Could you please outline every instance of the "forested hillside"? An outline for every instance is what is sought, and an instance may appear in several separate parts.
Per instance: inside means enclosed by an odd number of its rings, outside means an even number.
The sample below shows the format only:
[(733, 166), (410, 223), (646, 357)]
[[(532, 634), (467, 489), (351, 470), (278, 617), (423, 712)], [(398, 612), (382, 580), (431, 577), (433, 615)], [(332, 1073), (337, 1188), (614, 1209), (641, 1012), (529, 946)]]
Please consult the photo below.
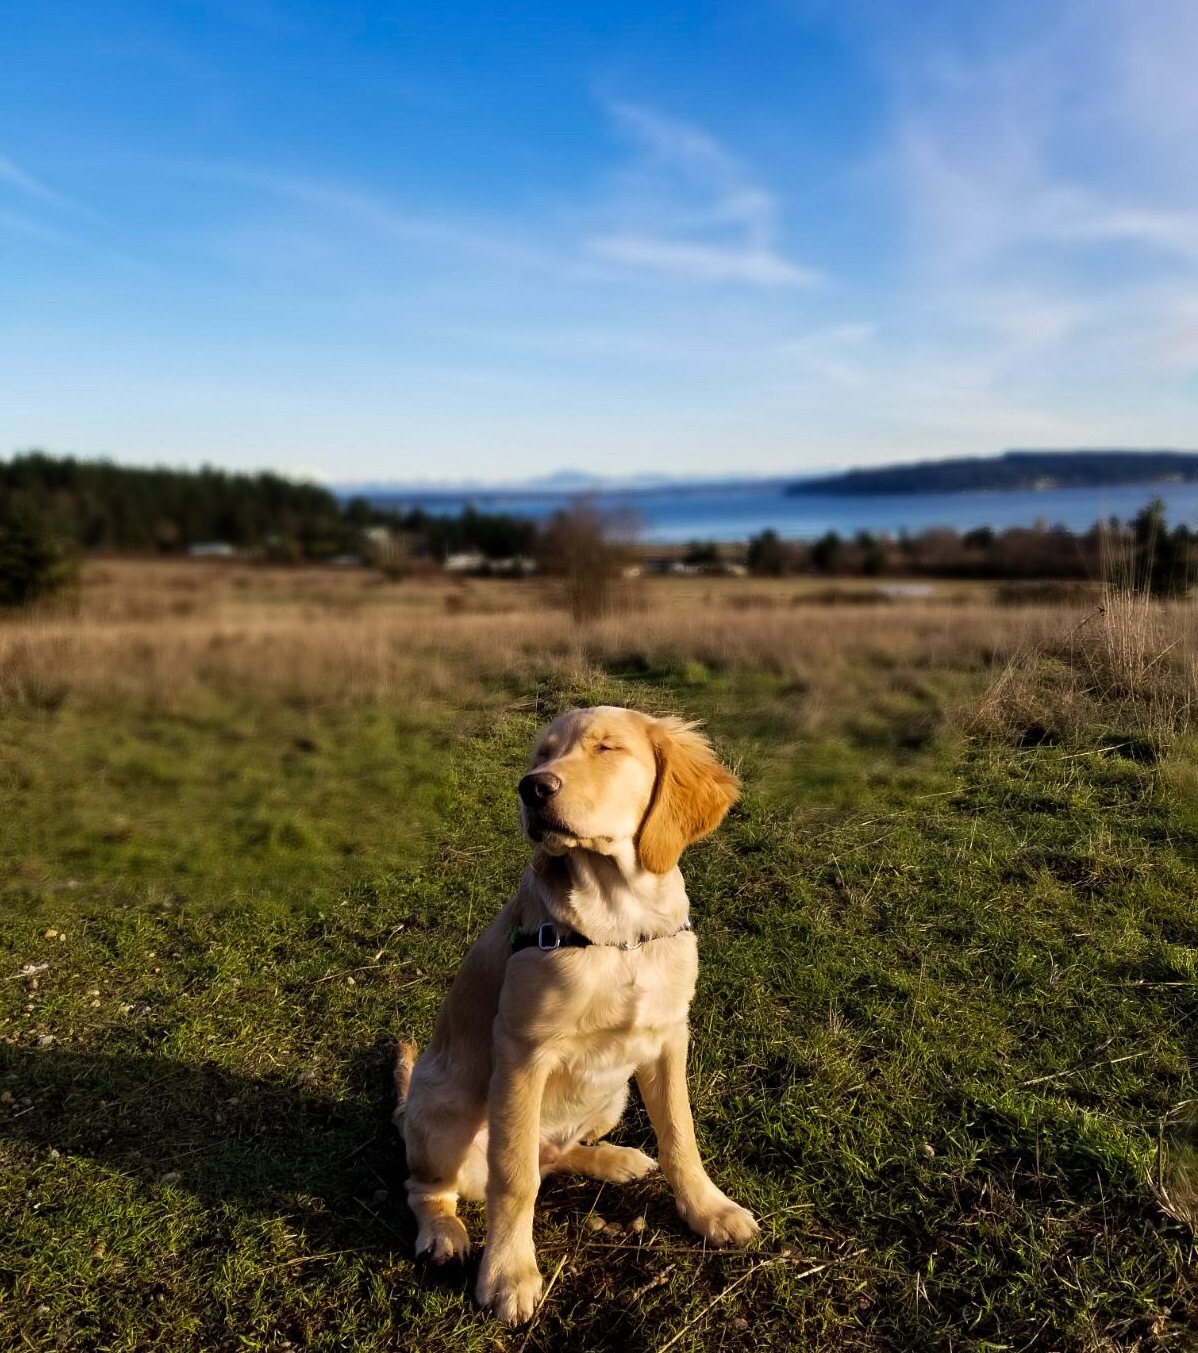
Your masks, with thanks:
[(418, 509), (406, 513), (377, 508), (360, 497), (344, 503), (328, 489), (269, 473), (239, 474), (206, 467), (196, 470), (134, 467), (31, 452), (0, 463), (0, 523), (35, 523), (55, 541), (75, 551), (175, 553), (202, 542), (216, 542), (282, 559), (320, 559), (363, 549), (368, 529), (380, 525), (401, 538), (412, 552), (441, 560), (454, 551), (474, 551), (494, 559), (533, 554), (538, 534), (534, 523), (505, 514), (485, 514), (469, 510), (454, 518), (434, 516)]
[(1012, 450), (995, 457), (966, 458), (857, 469), (842, 474), (796, 482), (786, 490), (791, 495), (815, 493), (852, 495), (950, 493), (977, 491), (1109, 486), (1198, 481), (1198, 452), (1162, 450), (1080, 450), (1058, 451)]

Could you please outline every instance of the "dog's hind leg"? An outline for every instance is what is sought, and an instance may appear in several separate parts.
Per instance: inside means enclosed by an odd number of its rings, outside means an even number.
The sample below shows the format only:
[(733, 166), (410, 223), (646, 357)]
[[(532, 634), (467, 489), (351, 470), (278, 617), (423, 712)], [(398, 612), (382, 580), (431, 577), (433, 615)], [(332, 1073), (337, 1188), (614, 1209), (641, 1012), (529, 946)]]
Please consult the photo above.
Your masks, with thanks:
[(402, 1103), (402, 1125), (410, 1174), (406, 1184), (409, 1204), (418, 1224), (416, 1255), (426, 1254), (436, 1264), (467, 1257), (471, 1249), (467, 1232), (456, 1214), (459, 1197), (482, 1198), (486, 1185), (486, 1143), (485, 1104), (472, 1107), (452, 1085), (447, 1087), (436, 1077), (407, 1072), (405, 1078), (411, 1086)]
[(599, 1140), (616, 1126), (623, 1114), (627, 1100), (628, 1087), (624, 1086), (582, 1126), (581, 1137), (588, 1145), (577, 1144), (553, 1153), (551, 1160), (543, 1162), (542, 1173), (574, 1173), (607, 1182), (623, 1183), (642, 1178), (658, 1168), (655, 1160), (637, 1149), (618, 1146)]
[(554, 1173), (569, 1172), (608, 1182), (623, 1183), (643, 1178), (658, 1168), (655, 1160), (637, 1149), (602, 1142), (592, 1145), (577, 1145), (559, 1154), (553, 1162)]

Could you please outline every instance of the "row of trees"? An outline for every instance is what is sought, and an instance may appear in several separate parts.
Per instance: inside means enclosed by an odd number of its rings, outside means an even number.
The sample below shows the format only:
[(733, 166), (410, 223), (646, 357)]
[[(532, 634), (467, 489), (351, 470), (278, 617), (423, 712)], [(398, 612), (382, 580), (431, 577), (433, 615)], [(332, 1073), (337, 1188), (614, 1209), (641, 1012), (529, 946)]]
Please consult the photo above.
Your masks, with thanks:
[[(342, 504), (329, 490), (267, 474), (237, 475), (215, 470), (134, 469), (33, 453), (0, 463), (0, 605), (22, 604), (70, 578), (72, 557), (85, 550), (173, 552), (213, 539), (273, 560), (318, 560), (361, 552), (391, 576), (401, 576), (415, 556), (443, 564), (453, 554), (475, 553), (484, 561), (527, 559), (542, 573), (559, 579), (573, 611), (580, 616), (605, 610), (635, 564), (635, 520), (583, 501), (539, 524), (521, 516), (466, 511), (455, 517), (379, 508), (361, 497)], [(848, 540), (831, 531), (812, 543), (784, 540), (770, 529), (751, 539), (744, 562), (758, 576), (816, 573), (832, 576), (910, 575), (1004, 579), (1109, 579), (1165, 595), (1185, 594), (1194, 576), (1198, 540), (1184, 525), (1170, 530), (1161, 500), (1154, 500), (1127, 526), (1113, 519), (1081, 534), (1055, 529), (976, 530), (963, 534), (945, 528), (894, 539), (862, 533)], [(719, 570), (728, 553), (714, 544), (695, 543), (684, 557), (694, 568)]]
[(292, 481), (272, 473), (237, 474), (206, 467), (197, 471), (119, 466), (109, 462), (59, 458), (33, 452), (0, 463), (0, 519), (35, 525), (67, 550), (177, 553), (204, 542), (218, 542), (280, 560), (321, 560), (361, 550), (369, 529), (380, 527), (407, 542), (412, 551), (441, 562), (452, 553), (475, 550), (491, 560), (535, 553), (538, 532), (534, 522), (508, 514), (485, 514), (470, 509), (456, 517), (436, 516), (419, 509), (408, 512), (380, 509), (361, 497), (344, 504), (328, 488)]
[(0, 463), (0, 508), (7, 519), (37, 520), (60, 542), (79, 550), (176, 551), (201, 542), (220, 540), (240, 549), (285, 545), (301, 557), (320, 557), (340, 552), (352, 535), (337, 497), (326, 489), (270, 474), (233, 474), (207, 467), (197, 471), (117, 466), (109, 462), (58, 458), (35, 452)]
[(1047, 529), (1015, 528), (998, 532), (986, 527), (963, 533), (943, 527), (894, 539), (863, 532), (846, 539), (832, 531), (813, 542), (785, 541), (772, 529), (751, 538), (745, 559), (750, 572), (758, 576), (781, 576), (814, 572), (832, 576), (920, 575), (929, 577), (1016, 580), (1105, 580), (1150, 591), (1153, 595), (1184, 595), (1193, 583), (1198, 562), (1198, 536), (1184, 525), (1169, 529), (1162, 500), (1154, 499), (1127, 525), (1113, 518), (1079, 534), (1060, 528)]

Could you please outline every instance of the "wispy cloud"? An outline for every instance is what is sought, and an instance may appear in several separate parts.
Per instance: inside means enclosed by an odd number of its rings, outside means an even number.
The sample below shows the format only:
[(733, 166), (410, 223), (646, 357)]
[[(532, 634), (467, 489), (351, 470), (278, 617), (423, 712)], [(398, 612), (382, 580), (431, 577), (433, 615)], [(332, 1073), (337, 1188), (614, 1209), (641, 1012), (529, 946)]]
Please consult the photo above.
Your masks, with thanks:
[[(513, 223), (410, 210), (382, 189), (346, 183), (330, 177), (281, 172), (233, 162), (177, 161), (163, 167), (169, 174), (206, 180), (245, 194), (212, 237), (221, 256), (260, 266), (304, 268), (314, 281), (313, 264), (339, 259), (379, 266), (378, 249), (383, 248), (397, 268), (417, 260), (469, 259), (492, 269), (538, 273), (559, 270), (567, 265), (562, 248), (533, 233), (513, 228)], [(285, 205), (287, 216), (262, 219), (253, 214), (254, 199)]]
[(816, 284), (821, 278), (817, 272), (794, 264), (768, 248), (732, 248), (718, 245), (693, 243), (632, 234), (624, 234), (588, 240), (589, 251), (596, 256), (633, 267), (644, 268), (710, 282), (740, 282), (763, 287)]
[(6, 186), (27, 197), (46, 204), (75, 211), (81, 209), (73, 200), (51, 188), (9, 158), (0, 154), (0, 185)]
[(633, 160), (616, 176), (613, 197), (606, 210), (612, 225), (584, 240), (584, 249), (593, 256), (630, 267), (703, 282), (736, 282), (761, 287), (811, 286), (821, 280), (818, 271), (790, 260), (779, 247), (779, 213), (775, 197), (752, 178), (743, 164), (716, 138), (693, 124), (664, 116), (639, 104), (615, 103), (608, 110), (619, 128), (634, 146)]

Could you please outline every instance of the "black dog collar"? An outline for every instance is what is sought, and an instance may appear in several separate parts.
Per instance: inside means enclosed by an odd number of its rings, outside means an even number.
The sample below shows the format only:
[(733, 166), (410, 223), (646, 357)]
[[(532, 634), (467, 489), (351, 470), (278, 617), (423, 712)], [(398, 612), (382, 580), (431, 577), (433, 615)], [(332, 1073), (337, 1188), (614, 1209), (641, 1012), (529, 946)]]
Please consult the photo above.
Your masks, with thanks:
[(523, 932), (518, 926), (513, 927), (510, 936), (510, 947), (512, 954), (527, 948), (535, 947), (544, 952), (550, 952), (562, 947), (614, 947), (626, 950), (633, 950), (655, 939), (670, 938), (691, 928), (689, 917), (676, 931), (664, 936), (642, 936), (637, 941), (617, 944), (603, 944), (593, 941), (579, 932), (561, 930), (551, 921), (543, 922), (534, 933)]

